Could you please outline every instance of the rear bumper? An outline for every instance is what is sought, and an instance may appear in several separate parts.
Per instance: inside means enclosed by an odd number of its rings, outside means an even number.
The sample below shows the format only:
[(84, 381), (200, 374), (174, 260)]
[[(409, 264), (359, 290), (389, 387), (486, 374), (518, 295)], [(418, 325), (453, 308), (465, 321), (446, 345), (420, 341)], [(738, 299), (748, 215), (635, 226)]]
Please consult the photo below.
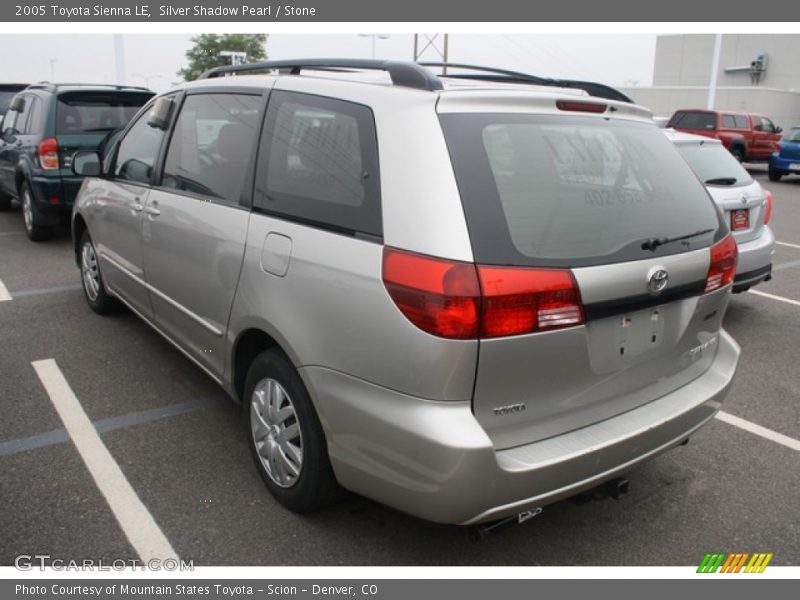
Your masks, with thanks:
[(70, 213), (83, 178), (71, 178), (59, 176), (55, 177), (36, 176), (31, 179), (31, 188), (36, 207), (39, 224), (57, 224), (60, 220), (62, 215)]
[(789, 174), (791, 173), (800, 174), (800, 158), (785, 158), (776, 153), (771, 155), (769, 163), (769, 168), (782, 174)]
[(755, 239), (737, 244), (739, 254), (738, 258), (737, 271), (734, 281), (733, 292), (743, 291), (771, 277), (772, 265), (775, 242), (774, 234), (769, 226), (764, 226), (760, 235)]
[(424, 519), (443, 523), (470, 524), (501, 518), (523, 510), (554, 502), (595, 486), (682, 442), (716, 414), (731, 385), (740, 353), (738, 345), (725, 331), (719, 332), (717, 353), (709, 369), (697, 379), (657, 400), (604, 421), (574, 431), (512, 449), (495, 451), (488, 437), (473, 416), (469, 402), (438, 402), (414, 398), (320, 367), (304, 367), (299, 370), (310, 391), (326, 433), (331, 461), (338, 480), (345, 488)]

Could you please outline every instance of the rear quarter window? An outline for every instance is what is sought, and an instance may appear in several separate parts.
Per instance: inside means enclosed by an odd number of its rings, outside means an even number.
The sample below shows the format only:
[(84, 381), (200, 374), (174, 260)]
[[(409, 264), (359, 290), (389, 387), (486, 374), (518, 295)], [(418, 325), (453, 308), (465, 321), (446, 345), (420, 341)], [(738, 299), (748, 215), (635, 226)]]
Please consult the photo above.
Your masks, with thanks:
[[(718, 212), (703, 186), (663, 133), (653, 125), (599, 118), (516, 114), (443, 114), (441, 120), (466, 215), (476, 261), (488, 264), (543, 266), (585, 266), (649, 258), (708, 246), (717, 235), (720, 225)], [(712, 232), (682, 243), (664, 244), (654, 252), (641, 248), (644, 241), (652, 237), (673, 237), (708, 229)]]

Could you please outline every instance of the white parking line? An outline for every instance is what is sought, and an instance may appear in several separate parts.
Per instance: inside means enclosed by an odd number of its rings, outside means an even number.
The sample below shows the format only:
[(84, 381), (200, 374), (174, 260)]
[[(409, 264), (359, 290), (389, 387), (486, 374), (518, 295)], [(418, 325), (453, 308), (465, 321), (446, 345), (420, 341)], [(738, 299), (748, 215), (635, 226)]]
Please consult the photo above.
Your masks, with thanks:
[(721, 411), (717, 413), (716, 418), (729, 424), (794, 450), (800, 452), (800, 441), (789, 437), (774, 431), (728, 413)]
[(12, 299), (12, 297), (3, 283), (1, 279), (0, 281), (0, 302), (4, 301), (8, 301)]
[(775, 243), (779, 245), (793, 248), (798, 249), (800, 249), (800, 245), (789, 243), (777, 241)]
[(796, 306), (800, 306), (800, 301), (795, 300), (776, 295), (775, 295), (760, 291), (750, 289), (749, 293), (768, 298), (779, 301)]
[(178, 559), (177, 554), (140, 499), (113, 458), (84, 411), (54, 359), (34, 361), (32, 365), (46, 390), (68, 433), (93, 479), (106, 500), (127, 538), (142, 560), (146, 562), (152, 559)]

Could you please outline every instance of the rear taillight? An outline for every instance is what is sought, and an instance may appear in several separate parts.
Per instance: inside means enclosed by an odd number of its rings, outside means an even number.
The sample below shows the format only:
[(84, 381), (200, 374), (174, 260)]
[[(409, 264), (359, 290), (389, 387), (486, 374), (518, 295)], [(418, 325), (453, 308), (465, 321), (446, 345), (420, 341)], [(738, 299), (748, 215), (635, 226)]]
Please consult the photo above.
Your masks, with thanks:
[(765, 225), (769, 223), (772, 215), (773, 209), (773, 197), (770, 191), (766, 192), (765, 210), (764, 223)]
[(396, 305), (407, 318), (420, 329), (437, 336), (454, 339), (472, 339), (477, 337), (479, 321), (480, 299), (480, 290), (474, 264), (443, 260), (391, 249), (385, 247), (383, 261), (383, 280), (386, 288)]
[(482, 292), (481, 337), (486, 338), (516, 335), (580, 324), (584, 321), (583, 309), (577, 284), (571, 272), (567, 270), (477, 266)]
[(710, 252), (710, 263), (705, 290), (706, 293), (719, 289), (731, 283), (734, 279), (737, 264), (738, 252), (737, 246), (733, 236), (729, 234), (722, 240), (711, 247)]
[(383, 280), (388, 293), (402, 313), (420, 329), (437, 336), (452, 339), (490, 338), (517, 335), (577, 325), (584, 321), (584, 313), (577, 284), (570, 270), (500, 267), (475, 265), (471, 263), (444, 260), (393, 249), (384, 248)]
[(40, 164), (42, 169), (49, 170), (59, 169), (58, 143), (56, 139), (51, 137), (43, 140), (38, 147), (38, 155)]

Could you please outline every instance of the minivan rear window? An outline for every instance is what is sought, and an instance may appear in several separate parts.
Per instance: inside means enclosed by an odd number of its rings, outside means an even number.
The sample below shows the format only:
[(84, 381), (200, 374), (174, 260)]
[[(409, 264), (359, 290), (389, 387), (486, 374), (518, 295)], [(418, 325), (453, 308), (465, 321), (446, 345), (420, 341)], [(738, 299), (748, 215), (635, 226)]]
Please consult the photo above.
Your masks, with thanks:
[[(651, 125), (624, 120), (554, 115), (459, 113), (440, 116), (465, 211), (476, 260), (486, 264), (543, 266), (586, 266), (650, 258), (708, 246), (724, 233), (719, 214), (702, 184), (660, 129)], [(709, 232), (690, 239), (659, 245), (655, 251), (641, 247), (648, 239), (681, 236), (705, 230)]]
[(59, 96), (56, 114), (56, 134), (74, 134), (112, 131), (126, 125), (138, 111), (150, 98), (152, 94), (127, 93), (123, 94), (91, 94), (83, 92), (71, 94), (63, 94)]
[(752, 183), (752, 178), (748, 172), (726, 148), (717, 143), (680, 144), (676, 146), (681, 154), (702, 182), (707, 185), (738, 186), (748, 185)]

